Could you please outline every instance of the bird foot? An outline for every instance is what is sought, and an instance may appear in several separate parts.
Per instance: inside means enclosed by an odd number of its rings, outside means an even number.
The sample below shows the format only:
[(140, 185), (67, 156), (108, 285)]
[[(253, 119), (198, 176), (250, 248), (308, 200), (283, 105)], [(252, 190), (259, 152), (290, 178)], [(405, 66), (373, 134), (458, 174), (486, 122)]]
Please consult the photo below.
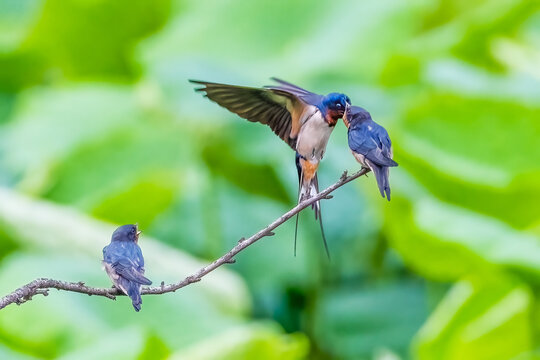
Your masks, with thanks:
[(310, 194), (306, 193), (305, 193), (301, 194), (301, 195), (299, 203), (309, 199), (311, 198)]

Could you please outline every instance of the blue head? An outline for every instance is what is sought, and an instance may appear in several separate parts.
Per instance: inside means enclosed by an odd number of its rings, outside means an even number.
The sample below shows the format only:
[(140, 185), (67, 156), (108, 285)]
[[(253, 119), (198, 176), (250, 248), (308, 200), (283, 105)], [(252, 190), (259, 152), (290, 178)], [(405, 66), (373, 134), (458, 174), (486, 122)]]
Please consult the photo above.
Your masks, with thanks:
[(330, 126), (335, 126), (338, 120), (343, 117), (346, 109), (351, 103), (350, 99), (347, 95), (339, 93), (330, 93), (323, 98), (322, 102), (322, 106), (321, 110), (326, 121)]
[(346, 111), (343, 117), (343, 120), (348, 129), (351, 125), (353, 127), (357, 124), (363, 123), (363, 122), (371, 120), (371, 116), (369, 112), (363, 108), (358, 106), (349, 106)]
[(129, 241), (137, 243), (138, 242), (138, 238), (141, 231), (138, 230), (138, 226), (137, 225), (127, 224), (129, 225), (124, 225), (119, 227), (113, 232), (111, 241)]

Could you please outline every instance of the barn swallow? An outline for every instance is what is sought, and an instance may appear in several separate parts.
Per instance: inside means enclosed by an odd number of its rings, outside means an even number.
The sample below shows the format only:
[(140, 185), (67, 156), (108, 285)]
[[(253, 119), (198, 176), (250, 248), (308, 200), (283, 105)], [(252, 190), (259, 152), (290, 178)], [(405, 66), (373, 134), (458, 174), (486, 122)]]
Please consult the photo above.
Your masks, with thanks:
[[(190, 80), (190, 82), (204, 86), (195, 90), (205, 92), (206, 97), (232, 112), (249, 121), (261, 123), (267, 125), (296, 152), (296, 163), (299, 179), (298, 201), (308, 198), (318, 193), (317, 170), (320, 162), (324, 155), (328, 140), (337, 122), (344, 114), (346, 106), (351, 104), (349, 97), (340, 93), (331, 93), (325, 96), (313, 93), (300, 87), (276, 78), (272, 78), (278, 85), (266, 86), (262, 88), (249, 87)], [(322, 223), (320, 205), (317, 201), (312, 207), (320, 224), (325, 250), (329, 254), (326, 240)], [(298, 220), (298, 215), (296, 219), (295, 242), (295, 254)]]
[(346, 110), (343, 120), (348, 129), (348, 143), (353, 155), (362, 166), (369, 169), (374, 173), (381, 195), (390, 202), (389, 167), (394, 167), (399, 165), (392, 159), (393, 155), (391, 141), (386, 129), (373, 121), (369, 112), (360, 107), (354, 106), (349, 106)]
[(137, 312), (141, 310), (142, 299), (140, 294), (142, 285), (150, 285), (152, 282), (144, 276), (144, 259), (140, 248), (138, 245), (138, 239), (141, 232), (138, 230), (137, 225), (123, 225), (115, 230), (112, 236), (110, 244), (103, 248), (103, 263), (106, 271), (115, 286), (131, 298), (133, 306)]

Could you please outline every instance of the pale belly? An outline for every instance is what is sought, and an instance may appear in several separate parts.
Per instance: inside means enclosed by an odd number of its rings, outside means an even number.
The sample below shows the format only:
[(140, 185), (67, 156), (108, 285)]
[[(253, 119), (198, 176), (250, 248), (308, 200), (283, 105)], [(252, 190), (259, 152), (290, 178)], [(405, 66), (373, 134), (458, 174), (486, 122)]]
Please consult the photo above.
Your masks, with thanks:
[(124, 288), (118, 281), (119, 277), (120, 277), (112, 267), (110, 264), (103, 262), (104, 267), (108, 275), (112, 281), (114, 285), (127, 295), (128, 294), (127, 289)]
[(318, 162), (323, 158), (329, 138), (334, 128), (329, 126), (323, 118), (320, 112), (318, 111), (314, 114), (313, 114), (301, 128), (298, 136), (296, 149), (298, 153), (304, 157), (304, 158), (313, 162)]
[(351, 151), (353, 155), (358, 162), (365, 167), (370, 168), (370, 167), (365, 161), (365, 156), (361, 154), (356, 153), (353, 151)]

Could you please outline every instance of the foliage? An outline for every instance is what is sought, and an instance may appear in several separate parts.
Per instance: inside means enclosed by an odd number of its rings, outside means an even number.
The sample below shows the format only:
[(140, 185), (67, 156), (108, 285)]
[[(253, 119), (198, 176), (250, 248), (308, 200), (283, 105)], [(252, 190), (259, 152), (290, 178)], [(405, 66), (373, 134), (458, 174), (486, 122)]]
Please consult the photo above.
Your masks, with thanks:
[[(36, 277), (46, 276), (104, 286), (110, 285), (98, 262), (115, 224), (138, 222), (145, 234), (140, 242), (148, 262), (147, 273), (155, 282), (177, 280), (268, 223), (295, 203), (297, 180), (291, 150), (262, 125), (247, 123), (195, 94), (188, 78), (261, 86), (275, 75), (318, 92), (343, 91), (390, 131), (399, 168), (391, 169), (392, 202), (380, 198), (372, 175), (340, 189), (332, 200), (323, 202), (324, 219), (333, 259), (326, 261), (317, 225), (309, 211), (300, 218), (298, 257), (292, 257), (293, 222), (239, 255), (236, 263), (175, 294), (144, 298), (142, 313), (136, 315), (123, 297), (116, 302), (63, 293), (37, 298), (22, 307), (8, 307), (0, 313), (0, 358), (19, 359), (149, 358), (232, 359), (268, 358), (417, 359), (527, 359), (536, 357), (539, 349), (540, 219), (540, 52), (540, 7), (536, 1), (517, 0), (319, 1), (175, 1), (1, 0), (0, 7), (0, 192), (0, 294), (4, 294)], [(347, 150), (345, 126), (337, 125), (320, 170), (321, 186), (329, 185), (345, 170), (359, 167)]]

